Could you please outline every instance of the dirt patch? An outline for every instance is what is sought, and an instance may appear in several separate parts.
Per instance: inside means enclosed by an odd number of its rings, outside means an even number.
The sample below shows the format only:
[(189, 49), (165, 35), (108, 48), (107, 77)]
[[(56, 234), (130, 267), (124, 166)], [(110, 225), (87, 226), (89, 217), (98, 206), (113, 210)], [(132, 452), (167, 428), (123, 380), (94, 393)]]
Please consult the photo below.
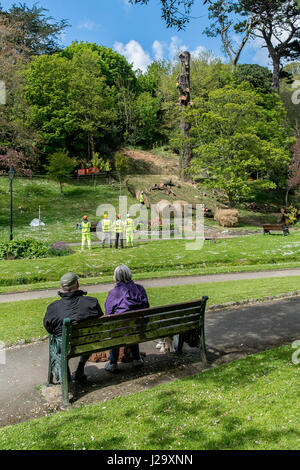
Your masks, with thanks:
[(180, 170), (178, 160), (171, 158), (160, 157), (155, 155), (148, 152), (141, 151), (137, 151), (124, 149), (123, 153), (131, 158), (135, 172), (142, 173), (157, 175), (178, 175)]

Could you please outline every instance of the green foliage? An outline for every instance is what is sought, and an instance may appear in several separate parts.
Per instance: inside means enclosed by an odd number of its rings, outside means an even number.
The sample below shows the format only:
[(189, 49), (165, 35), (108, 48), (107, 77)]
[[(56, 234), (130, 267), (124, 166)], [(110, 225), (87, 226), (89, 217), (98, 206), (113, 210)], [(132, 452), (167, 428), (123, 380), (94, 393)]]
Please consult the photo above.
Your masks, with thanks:
[(45, 243), (29, 238), (21, 240), (16, 240), (5, 242), (0, 243), (0, 259), (10, 259), (33, 258), (44, 258), (49, 254), (48, 247)]
[(292, 205), (290, 205), (287, 209), (287, 214), (289, 219), (289, 223), (292, 225), (295, 225), (297, 222), (300, 216), (300, 210)]
[(67, 20), (56, 21), (56, 23), (52, 17), (46, 17), (47, 9), (33, 5), (31, 8), (21, 3), (19, 5), (13, 4), (8, 11), (4, 11), (0, 6), (0, 15), (8, 19), (12, 25), (17, 25), (18, 29), (18, 35), (16, 43), (19, 46), (30, 56), (45, 54), (51, 54), (59, 50), (60, 34), (65, 30), (68, 25)]
[(50, 245), (48, 252), (50, 256), (65, 256), (70, 254), (74, 252), (71, 250), (69, 245), (68, 245), (64, 242), (57, 242), (55, 243)]
[(238, 64), (234, 72), (233, 78), (236, 80), (237, 84), (241, 84), (243, 82), (249, 82), (253, 87), (257, 89), (263, 93), (268, 93), (272, 92), (272, 74), (267, 67), (263, 67), (259, 65), (255, 64)]
[(61, 194), (63, 191), (63, 183), (68, 181), (72, 172), (76, 165), (75, 161), (68, 156), (68, 154), (62, 151), (57, 151), (59, 152), (54, 153), (50, 158), (49, 164), (47, 168), (47, 174), (50, 179), (56, 181), (60, 184)]
[(130, 169), (130, 161), (129, 157), (128, 157), (121, 152), (116, 152), (114, 156), (114, 164), (116, 169), (119, 174), (120, 180), (122, 180), (128, 173)]
[(207, 101), (202, 99), (197, 102), (197, 106), (187, 112), (187, 117), (193, 126), (191, 132), (195, 157), (192, 161), (191, 168), (191, 173), (195, 178), (202, 170), (207, 171), (211, 178), (208, 183), (213, 187), (224, 190), (228, 197), (231, 204), (240, 200), (253, 197), (256, 189), (272, 189), (284, 184), (286, 174), (291, 155), (290, 149), (292, 142), (284, 122), (285, 113), (279, 98), (275, 94), (269, 95), (263, 95), (249, 89), (244, 84), (235, 88), (229, 86), (210, 92)]
[(116, 139), (117, 109), (117, 101), (118, 95), (115, 83), (112, 87), (111, 80), (117, 80), (124, 72), (133, 82), (135, 78), (130, 66), (122, 56), (108, 49), (105, 56), (105, 48), (92, 44), (74, 43), (59, 54), (40, 57), (32, 61), (25, 74), (25, 96), (31, 108), (31, 112), (27, 122), (39, 131), (43, 153), (53, 153), (58, 148), (65, 148), (76, 157), (87, 160), (91, 159), (95, 148), (106, 143), (112, 144)]

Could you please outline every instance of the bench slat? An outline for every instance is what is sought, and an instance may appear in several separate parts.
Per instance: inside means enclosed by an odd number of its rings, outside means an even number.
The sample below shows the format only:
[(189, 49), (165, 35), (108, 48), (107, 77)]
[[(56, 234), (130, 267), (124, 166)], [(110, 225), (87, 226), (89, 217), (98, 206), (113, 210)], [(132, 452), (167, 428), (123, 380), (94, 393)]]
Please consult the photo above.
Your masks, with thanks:
[[(106, 316), (101, 317), (101, 322), (105, 323), (106, 322), (129, 319), (136, 316), (150, 316), (156, 314), (162, 313), (166, 313), (179, 310), (183, 311), (183, 310), (195, 307), (199, 308), (203, 305), (201, 300), (196, 300), (191, 302), (187, 302), (163, 306), (137, 310), (124, 313), (117, 314)], [(89, 327), (99, 324), (99, 320), (86, 320), (88, 321), (78, 323), (73, 325), (73, 331), (80, 328)]]
[(111, 315), (108, 321), (103, 322), (104, 318), (106, 319), (108, 317), (102, 317), (95, 323), (89, 327), (80, 325), (81, 327), (73, 330), (72, 335), (73, 338), (78, 337), (89, 335), (112, 330), (112, 329), (138, 325), (145, 325), (151, 323), (155, 321), (166, 320), (170, 318), (176, 319), (178, 317), (180, 318), (187, 315), (200, 314), (200, 310), (199, 307), (193, 307), (183, 310), (176, 310), (160, 314), (144, 315), (140, 314), (138, 315), (134, 315), (130, 320), (122, 318), (122, 314), (115, 318), (118, 315)]
[(186, 324), (170, 327), (160, 328), (149, 332), (145, 332), (138, 334), (130, 335), (126, 337), (121, 337), (98, 342), (81, 345), (76, 346), (72, 347), (70, 352), (69, 357), (73, 357), (90, 354), (94, 352), (97, 352), (114, 348), (115, 347), (120, 347), (135, 344), (146, 342), (157, 338), (162, 337), (172, 336), (179, 333), (183, 333), (191, 330), (199, 328), (199, 321), (193, 321)]
[(157, 331), (157, 329), (162, 328), (171, 327), (177, 325), (182, 325), (188, 323), (192, 321), (198, 321), (199, 325), (200, 316), (200, 312), (180, 317), (176, 319), (172, 318), (170, 319), (151, 322), (144, 324), (138, 324), (131, 326), (127, 325), (121, 328), (99, 332), (95, 332), (95, 334), (91, 334), (83, 336), (75, 337), (73, 336), (71, 341), (72, 347), (82, 344), (87, 344), (119, 337), (135, 334), (141, 334), (142, 332)]

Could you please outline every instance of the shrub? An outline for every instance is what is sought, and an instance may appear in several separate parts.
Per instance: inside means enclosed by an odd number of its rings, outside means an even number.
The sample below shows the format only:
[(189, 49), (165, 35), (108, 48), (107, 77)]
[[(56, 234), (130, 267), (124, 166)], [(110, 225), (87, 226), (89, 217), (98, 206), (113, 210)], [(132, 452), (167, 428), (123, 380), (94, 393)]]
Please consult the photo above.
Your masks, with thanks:
[(63, 242), (58, 242), (53, 244), (49, 246), (47, 244), (31, 238), (26, 238), (28, 239), (16, 240), (0, 243), (0, 259), (8, 259), (37, 258), (44, 258), (48, 256), (63, 256), (71, 254), (72, 252), (69, 246)]
[(70, 249), (70, 247), (65, 242), (61, 241), (51, 244), (49, 250), (49, 254), (53, 256), (65, 256), (70, 254), (74, 252)]
[(38, 241), (33, 239), (27, 238), (28, 239), (17, 240), (13, 240), (8, 242), (4, 242), (0, 243), (0, 259), (9, 259), (32, 258), (39, 258), (47, 256), (49, 250), (47, 245)]
[(225, 227), (233, 227), (237, 225), (238, 223), (238, 211), (235, 209), (217, 209), (214, 218), (219, 224), (220, 226)]

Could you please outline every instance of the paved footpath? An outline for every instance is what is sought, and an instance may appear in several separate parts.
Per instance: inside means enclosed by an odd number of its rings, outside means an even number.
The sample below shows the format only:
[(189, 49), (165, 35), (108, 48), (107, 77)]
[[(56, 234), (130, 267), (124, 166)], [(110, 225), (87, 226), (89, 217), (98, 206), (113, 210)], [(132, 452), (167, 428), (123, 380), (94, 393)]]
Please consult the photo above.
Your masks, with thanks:
[[(206, 339), (211, 361), (215, 361), (218, 356), (228, 356), (229, 360), (235, 359), (234, 353), (240, 352), (249, 353), (283, 344), (289, 344), (295, 340), (300, 340), (300, 296), (287, 299), (221, 310), (207, 313), (206, 318)], [(0, 365), (0, 426), (12, 424), (47, 414), (49, 410), (37, 387), (46, 382), (48, 363), (48, 341), (6, 350), (6, 365)], [(140, 371), (132, 370), (129, 364), (121, 364), (121, 374), (109, 374), (103, 370), (104, 363), (87, 363), (86, 370), (89, 381), (89, 387), (81, 392), (75, 404), (86, 404), (140, 391), (159, 384), (201, 371), (198, 351), (190, 350), (190, 356), (194, 353), (194, 361), (187, 353), (178, 363), (175, 355), (158, 353), (153, 342), (142, 344), (141, 349), (147, 353), (144, 367)], [(71, 359), (71, 366), (72, 371), (76, 366), (76, 359)], [(51, 387), (57, 390), (60, 394), (60, 387)]]
[[(166, 287), (170, 286), (194, 284), (240, 280), (251, 279), (256, 279), (277, 277), (300, 276), (300, 268), (294, 269), (273, 270), (265, 271), (243, 272), (192, 276), (182, 276), (152, 279), (138, 280), (137, 282), (146, 288), (153, 287)], [(49, 298), (57, 296), (58, 287), (54, 289), (38, 290), (33, 291), (4, 294), (0, 294), (0, 303), (30, 300), (42, 298)], [(107, 292), (114, 287), (115, 284), (109, 283), (90, 285), (85, 286), (83, 278), (81, 287), (87, 290), (89, 294), (103, 292)]]

